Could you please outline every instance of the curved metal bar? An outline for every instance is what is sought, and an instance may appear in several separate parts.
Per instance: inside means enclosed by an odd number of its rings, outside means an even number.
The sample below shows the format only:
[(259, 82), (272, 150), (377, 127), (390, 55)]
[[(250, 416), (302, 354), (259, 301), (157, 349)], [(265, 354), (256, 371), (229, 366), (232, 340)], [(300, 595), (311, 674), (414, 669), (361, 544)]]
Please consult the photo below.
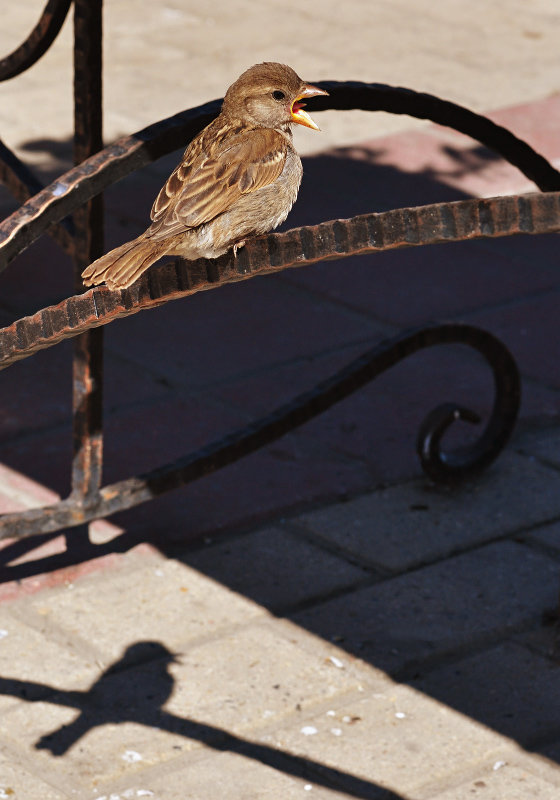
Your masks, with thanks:
[(457, 104), (426, 93), (420, 93), (404, 87), (393, 87), (380, 84), (365, 84), (358, 82), (344, 82), (325, 81), (317, 84), (329, 92), (329, 97), (318, 97), (313, 99), (313, 109), (318, 111), (333, 108), (337, 110), (348, 110), (358, 108), (368, 111), (384, 111), (395, 114), (402, 114), (428, 120), (467, 135), (500, 155), (536, 184), (541, 191), (556, 191), (560, 189), (560, 172), (530, 146), (507, 129), (493, 122), (486, 117)]
[[(0, 139), (0, 182), (5, 185), (14, 197), (22, 203), (35, 194), (43, 189), (43, 185), (20, 159)], [(47, 233), (70, 255), (73, 255), (75, 248), (74, 237), (74, 226), (72, 218), (65, 218), (60, 223), (56, 223), (47, 229)]]
[[(85, 202), (127, 174), (184, 145), (215, 117), (219, 110), (221, 101), (215, 101), (176, 115), (119, 140), (66, 173), (27, 202), (0, 225), (0, 272), (22, 250), (38, 238), (51, 223), (59, 221)], [(560, 191), (560, 173), (526, 143), (484, 117), (448, 101), (407, 89), (379, 84), (345, 83), (326, 81), (317, 84), (330, 92), (329, 98), (312, 98), (311, 105), (317, 109), (351, 109), (380, 110), (423, 118), (448, 126), (475, 138), (493, 149), (517, 167), (543, 191)]]
[(546, 233), (560, 230), (560, 192), (466, 200), (363, 215), (347, 220), (338, 220), (255, 238), (249, 241), (236, 257), (231, 252), (216, 260), (176, 261), (154, 268), (129, 289), (113, 293), (105, 287), (95, 288), (17, 321), (0, 331), (0, 369), (61, 341), (112, 321), (190, 294), (254, 276), (328, 260), (404, 247), (528, 233)]
[(19, 47), (6, 57), (0, 60), (0, 82), (13, 78), (28, 69), (42, 57), (56, 38), (61, 29), (69, 10), (72, 0), (48, 0), (39, 20), (25, 41)]
[(448, 455), (442, 455), (432, 419), (437, 410), (427, 417), (419, 436), (427, 442), (423, 461), (429, 475), (439, 480), (451, 480), (460, 475), (472, 474), (492, 462), (510, 437), (515, 424), (520, 399), (519, 376), (515, 362), (506, 347), (491, 334), (474, 327), (458, 323), (449, 323), (430, 326), (407, 332), (378, 344), (331, 377), (254, 423), (185, 457), (145, 474), (107, 486), (81, 503), (71, 496), (53, 506), (0, 516), (0, 539), (16, 536), (20, 538), (39, 533), (46, 533), (74, 526), (130, 508), (214, 472), (255, 451), (308, 421), (359, 389), (400, 361), (422, 349), (442, 344), (460, 343), (474, 348), (486, 359), (494, 374), (496, 389), (494, 407), (489, 423), (479, 440), (470, 448)]

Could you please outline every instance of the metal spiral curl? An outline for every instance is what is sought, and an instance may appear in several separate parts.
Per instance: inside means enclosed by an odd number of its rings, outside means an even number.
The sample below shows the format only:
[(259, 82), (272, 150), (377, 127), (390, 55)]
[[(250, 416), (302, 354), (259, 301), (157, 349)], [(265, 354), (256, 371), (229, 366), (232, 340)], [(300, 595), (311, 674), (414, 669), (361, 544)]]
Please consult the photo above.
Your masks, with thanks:
[(479, 352), (492, 370), (495, 391), (492, 411), (486, 428), (475, 442), (446, 454), (441, 448), (443, 437), (453, 424), (459, 421), (477, 424), (482, 420), (477, 413), (458, 404), (449, 402), (439, 405), (428, 414), (420, 426), (417, 439), (417, 451), (424, 471), (434, 482), (451, 484), (470, 478), (491, 464), (505, 446), (510, 437), (515, 425), (521, 401), (521, 379), (518, 367), (511, 353), (503, 343), (487, 331), (467, 325), (443, 326), (419, 332), (431, 338), (435, 334), (438, 344), (449, 341), (468, 345)]
[(4, 81), (15, 77), (28, 69), (42, 57), (57, 37), (67, 16), (72, 0), (48, 0), (39, 20), (27, 38), (12, 53), (0, 60), (0, 81)]

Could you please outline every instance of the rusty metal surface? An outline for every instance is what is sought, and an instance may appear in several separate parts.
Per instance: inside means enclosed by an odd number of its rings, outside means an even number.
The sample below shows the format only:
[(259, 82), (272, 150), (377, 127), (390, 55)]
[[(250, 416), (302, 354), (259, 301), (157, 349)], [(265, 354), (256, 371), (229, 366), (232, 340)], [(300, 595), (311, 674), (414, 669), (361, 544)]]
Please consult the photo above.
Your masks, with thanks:
[[(71, 478), (72, 495), (79, 500), (97, 491), (101, 484), (103, 447), (103, 330), (91, 328), (78, 336), (74, 343), (73, 374), (73, 452)], [(74, 0), (74, 162), (78, 165), (102, 148), (102, 0)], [(74, 272), (76, 291), (82, 288), (81, 273), (85, 267), (104, 252), (103, 196), (98, 195), (79, 207), (74, 213), (75, 237)]]
[(49, 48), (59, 33), (66, 17), (72, 0), (48, 0), (38, 22), (25, 41), (18, 46), (12, 53), (0, 60), (0, 81), (4, 81), (12, 78), (25, 71), (39, 60)]
[[(59, 221), (92, 197), (131, 172), (185, 145), (219, 112), (220, 102), (216, 101), (183, 112), (121, 139), (62, 176), (24, 204), (21, 208), (0, 224), (0, 272), (4, 269), (15, 256), (40, 236), (51, 223)], [(316, 83), (329, 91), (329, 97), (311, 99), (310, 110), (359, 108), (372, 111), (379, 110), (428, 119), (466, 134), (492, 149), (518, 168), (543, 191), (560, 191), (560, 173), (540, 155), (506, 129), (471, 111), (433, 96), (401, 88), (377, 84), (326, 82)]]
[(491, 334), (469, 325), (451, 323), (420, 328), (378, 344), (331, 377), (254, 423), (181, 459), (145, 474), (127, 479), (105, 487), (81, 501), (71, 497), (53, 506), (0, 516), (0, 539), (11, 537), (23, 538), (39, 532), (47, 533), (74, 526), (130, 508), (207, 475), (251, 453), (308, 421), (359, 389), (401, 360), (424, 348), (445, 344), (458, 343), (472, 347), (482, 355), (493, 372), (495, 389), (494, 406), (488, 422), (479, 439), (467, 448), (447, 454), (441, 450), (441, 437), (452, 421), (459, 418), (477, 422), (478, 418), (473, 413), (448, 403), (432, 411), (421, 426), (418, 446), (425, 472), (436, 480), (450, 482), (473, 475), (493, 461), (509, 439), (516, 421), (520, 400), (520, 378), (515, 361), (505, 346)]
[(230, 282), (323, 261), (398, 248), (521, 234), (540, 234), (560, 231), (560, 192), (479, 199), (472, 199), (362, 215), (346, 220), (337, 220), (253, 238), (234, 256), (230, 253), (214, 260), (184, 261), (180, 259), (151, 269), (142, 279), (126, 290), (113, 292), (104, 287), (97, 287), (19, 320), (0, 330), (0, 369), (66, 339), (115, 320), (203, 290), (211, 289)]

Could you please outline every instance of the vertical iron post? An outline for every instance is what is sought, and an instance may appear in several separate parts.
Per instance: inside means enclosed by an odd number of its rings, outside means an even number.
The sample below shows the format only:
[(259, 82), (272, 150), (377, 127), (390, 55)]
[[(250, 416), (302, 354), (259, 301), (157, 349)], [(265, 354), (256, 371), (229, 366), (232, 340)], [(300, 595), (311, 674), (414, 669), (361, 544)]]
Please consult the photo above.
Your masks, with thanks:
[[(97, 328), (80, 335), (75, 342), (73, 365), (73, 435), (72, 494), (80, 500), (98, 490), (101, 484), (103, 447), (102, 412), (103, 348), (103, 329)], [(102, 148), (102, 0), (74, 0), (74, 163), (78, 164)], [(83, 288), (80, 276), (82, 269), (103, 253), (103, 197), (98, 196), (87, 203), (74, 214), (76, 232), (75, 281), (78, 292)]]

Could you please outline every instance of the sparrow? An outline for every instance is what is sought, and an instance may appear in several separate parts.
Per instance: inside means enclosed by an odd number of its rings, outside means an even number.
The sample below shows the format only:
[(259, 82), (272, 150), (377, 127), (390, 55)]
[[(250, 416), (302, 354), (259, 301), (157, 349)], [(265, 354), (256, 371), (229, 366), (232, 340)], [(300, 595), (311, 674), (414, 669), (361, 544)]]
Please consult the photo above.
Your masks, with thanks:
[(81, 275), (86, 286), (104, 283), (112, 290), (122, 289), (131, 285), (153, 264), (165, 255), (181, 256), (186, 259), (215, 258), (233, 248), (235, 254), (248, 237), (269, 232), (285, 220), (297, 196), (303, 172), (301, 161), (293, 145), (292, 124), (297, 123), (315, 130), (319, 128), (304, 109), (306, 98), (329, 93), (305, 82), (288, 65), (266, 62), (248, 68), (227, 90), (219, 116), (194, 138), (185, 151), (182, 159), (157, 196), (151, 211), (151, 225), (139, 237), (114, 249), (89, 265)]

